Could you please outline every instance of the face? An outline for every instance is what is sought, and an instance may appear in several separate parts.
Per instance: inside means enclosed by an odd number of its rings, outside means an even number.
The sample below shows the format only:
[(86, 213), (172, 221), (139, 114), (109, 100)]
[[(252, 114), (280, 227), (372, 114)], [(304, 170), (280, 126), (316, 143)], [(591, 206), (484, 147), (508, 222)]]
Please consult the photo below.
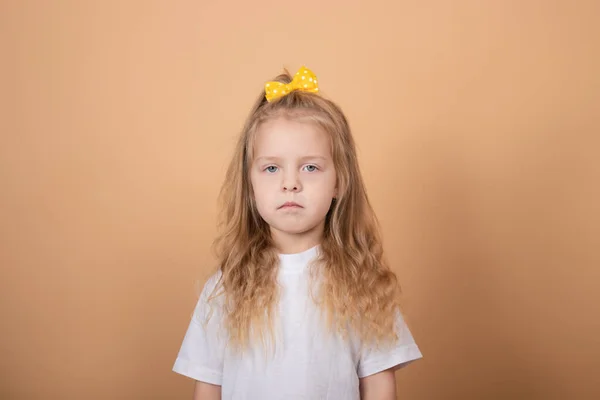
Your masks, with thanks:
[(283, 118), (268, 120), (260, 126), (256, 134), (254, 146), (254, 159), (251, 166), (250, 177), (259, 214), (270, 226), (274, 239), (285, 235), (288, 239), (309, 234), (322, 234), (326, 215), (336, 194), (336, 174), (331, 153), (331, 148), (328, 135), (313, 124), (293, 121)]

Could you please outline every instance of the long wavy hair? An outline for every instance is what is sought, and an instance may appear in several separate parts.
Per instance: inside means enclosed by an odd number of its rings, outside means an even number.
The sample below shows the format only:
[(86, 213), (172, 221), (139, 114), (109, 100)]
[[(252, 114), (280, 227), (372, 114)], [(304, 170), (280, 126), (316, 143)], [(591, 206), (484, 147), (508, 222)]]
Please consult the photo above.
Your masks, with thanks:
[[(279, 291), (277, 283), (278, 255), (271, 238), (269, 226), (258, 213), (249, 174), (249, 168), (253, 161), (253, 146), (256, 133), (262, 123), (273, 118), (282, 117), (314, 124), (330, 136), (332, 153), (337, 179), (338, 195), (328, 212), (317, 262), (320, 286), (315, 301), (324, 313), (328, 328), (345, 336), (351, 331), (363, 341), (379, 344), (390, 343), (397, 338), (395, 319), (400, 309), (400, 288), (395, 275), (390, 269), (384, 257), (378, 222), (368, 199), (358, 163), (355, 145), (348, 122), (341, 109), (333, 102), (318, 94), (296, 91), (272, 102), (266, 102), (264, 90), (256, 101), (246, 121), (238, 141), (220, 193), (221, 205), (220, 231), (214, 245), (220, 272), (220, 276), (209, 301), (221, 296), (229, 345), (238, 349), (248, 348), (258, 338), (263, 344), (273, 337)], [(274, 80), (288, 84), (293, 78), (286, 71)]]

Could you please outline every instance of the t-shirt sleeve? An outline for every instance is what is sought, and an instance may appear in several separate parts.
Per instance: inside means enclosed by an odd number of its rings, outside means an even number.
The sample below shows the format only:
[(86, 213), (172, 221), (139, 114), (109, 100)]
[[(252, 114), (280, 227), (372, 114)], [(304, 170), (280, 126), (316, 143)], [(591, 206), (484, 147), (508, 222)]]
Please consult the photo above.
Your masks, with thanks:
[(360, 351), (360, 354), (357, 371), (359, 378), (363, 378), (391, 368), (397, 369), (412, 361), (423, 357), (415, 341), (400, 312), (398, 312), (396, 319), (396, 327), (398, 335), (398, 339), (390, 346), (379, 348), (363, 345)]
[(196, 380), (216, 385), (221, 385), (226, 335), (223, 326), (222, 310), (215, 300), (209, 305), (207, 301), (218, 281), (219, 275), (215, 274), (206, 283), (197, 303), (172, 371)]

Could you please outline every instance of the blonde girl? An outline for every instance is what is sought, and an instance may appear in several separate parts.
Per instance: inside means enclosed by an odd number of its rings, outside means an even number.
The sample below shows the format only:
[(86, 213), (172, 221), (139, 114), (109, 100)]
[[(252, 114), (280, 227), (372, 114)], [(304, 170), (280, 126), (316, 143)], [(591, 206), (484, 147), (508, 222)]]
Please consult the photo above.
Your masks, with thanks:
[(215, 243), (219, 268), (204, 286), (175, 363), (173, 370), (195, 380), (194, 400), (249, 399), (263, 400), (278, 399), (383, 400), (396, 398), (395, 369), (422, 356), (400, 313), (398, 281), (385, 260), (376, 218), (367, 196), (357, 160), (354, 140), (346, 118), (337, 105), (319, 94), (316, 76), (304, 66), (292, 77), (287, 72), (267, 83), (251, 111), (241, 133), (221, 191), (223, 210), (220, 234)]

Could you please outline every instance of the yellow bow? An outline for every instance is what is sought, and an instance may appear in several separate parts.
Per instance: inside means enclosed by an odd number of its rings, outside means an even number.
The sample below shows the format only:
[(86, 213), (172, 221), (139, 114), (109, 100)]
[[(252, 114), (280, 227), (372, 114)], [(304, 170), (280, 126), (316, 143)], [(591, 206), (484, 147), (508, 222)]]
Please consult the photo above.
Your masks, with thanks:
[(265, 86), (266, 100), (270, 102), (278, 98), (286, 95), (295, 90), (307, 91), (308, 92), (317, 93), (319, 89), (318, 88), (316, 75), (307, 68), (303, 66), (295, 75), (293, 79), (288, 85), (280, 82), (272, 81), (266, 83)]

